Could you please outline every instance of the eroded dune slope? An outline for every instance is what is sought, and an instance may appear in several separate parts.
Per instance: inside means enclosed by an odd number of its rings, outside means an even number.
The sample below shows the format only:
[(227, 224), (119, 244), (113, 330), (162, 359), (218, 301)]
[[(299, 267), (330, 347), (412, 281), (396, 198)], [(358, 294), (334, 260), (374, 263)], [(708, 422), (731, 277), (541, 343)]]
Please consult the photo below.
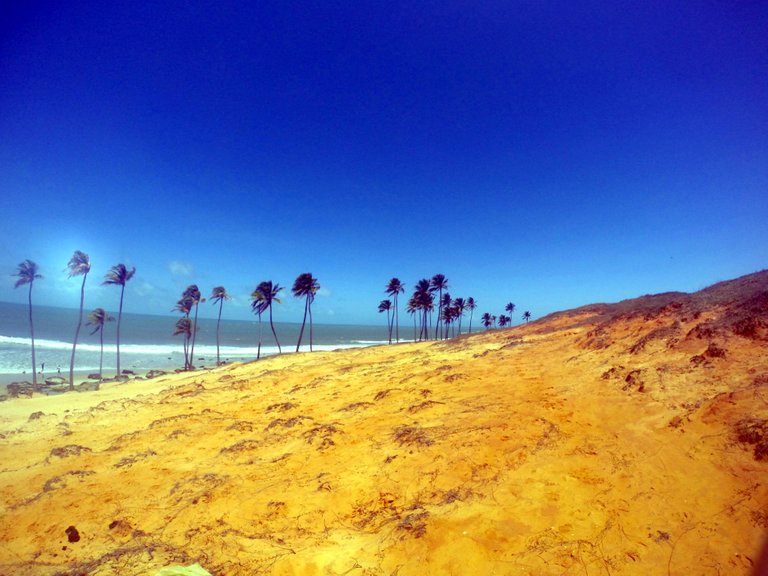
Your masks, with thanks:
[(287, 356), (150, 381), (109, 385), (97, 392), (8, 401), (0, 406), (1, 466), (0, 574), (152, 574), (165, 565), (199, 563), (214, 575), (289, 574), (305, 575), (572, 574), (751, 574), (768, 527), (768, 275), (764, 271), (692, 295), (674, 293), (559, 313), (525, 326), (444, 341)]

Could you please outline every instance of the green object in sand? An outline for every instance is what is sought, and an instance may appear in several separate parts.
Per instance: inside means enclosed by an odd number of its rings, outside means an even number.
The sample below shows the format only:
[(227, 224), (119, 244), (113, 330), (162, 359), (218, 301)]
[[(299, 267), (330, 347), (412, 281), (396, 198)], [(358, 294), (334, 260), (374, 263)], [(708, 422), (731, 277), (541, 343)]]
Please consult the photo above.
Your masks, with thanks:
[(199, 565), (199, 563), (194, 564), (186, 567), (180, 566), (172, 566), (163, 568), (156, 573), (155, 576), (212, 576), (211, 574)]

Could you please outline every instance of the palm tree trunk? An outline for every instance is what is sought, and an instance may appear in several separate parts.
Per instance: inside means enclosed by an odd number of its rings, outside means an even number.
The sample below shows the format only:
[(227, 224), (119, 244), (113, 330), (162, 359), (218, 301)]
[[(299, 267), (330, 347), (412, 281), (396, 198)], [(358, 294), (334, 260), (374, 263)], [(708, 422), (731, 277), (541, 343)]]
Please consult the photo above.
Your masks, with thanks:
[(305, 302), (305, 306), (304, 315), (296, 350), (297, 354), (298, 353), (303, 336), (304, 329), (305, 327), (308, 309), (308, 305), (309, 301), (307, 296), (307, 298)]
[(387, 316), (388, 334), (388, 343), (391, 344), (392, 338), (392, 323), (390, 319), (390, 311), (388, 308), (387, 312)]
[(35, 351), (34, 328), (33, 324), (32, 303), (32, 290), (33, 282), (30, 282), (29, 289), (28, 297), (29, 307), (29, 318), (31, 339), (32, 361), (32, 367), (33, 385), (36, 389), (37, 383), (36, 362)]
[(258, 312), (259, 330), (259, 336), (257, 354), (257, 360), (260, 359), (260, 354), (262, 342), (262, 322), (261, 311)]
[(100, 330), (100, 357), (99, 376), (99, 380), (96, 386), (96, 390), (99, 390), (102, 377), (103, 361), (103, 324)]
[(471, 310), (470, 313), (469, 330), (470, 335), (472, 331), (472, 326), (473, 310)]
[(398, 296), (397, 291), (394, 296), (394, 316), (393, 321), (395, 322), (396, 342), (400, 343), (399, 342), (399, 325), (398, 302)]
[(279, 354), (281, 354), (281, 349), (275, 330), (273, 322), (272, 308), (271, 301), (270, 304), (269, 308), (270, 316), (270, 325), (273, 335), (278, 346)]
[(123, 301), (124, 294), (125, 284), (121, 284), (121, 295), (120, 300), (118, 317), (117, 324), (117, 335), (116, 339), (117, 353), (117, 377), (121, 376), (120, 361), (120, 332)]
[(79, 318), (74, 339), (71, 356), (69, 376), (69, 389), (74, 391), (74, 364), (76, 347), (82, 323), (82, 319), (84, 300), (84, 288), (87, 276), (87, 271), (83, 277), (83, 281), (81, 287), (81, 294)]
[(223, 297), (220, 301), (220, 307), (218, 315), (216, 332), (217, 354), (217, 366), (220, 365), (220, 323), (223, 304)]
[(199, 303), (196, 303), (195, 308), (195, 313), (194, 322), (192, 328), (192, 338), (190, 351), (189, 362), (189, 368), (194, 369), (193, 362), (194, 364), (194, 350), (196, 337), (197, 327), (197, 322)]
[(311, 301), (309, 301), (308, 306), (309, 315), (310, 337), (310, 352), (314, 351), (313, 350), (313, 323), (311, 307)]
[(418, 311), (418, 320), (419, 328), (417, 340), (421, 342), (423, 334), (424, 328), (424, 323), (425, 313), (421, 311)]

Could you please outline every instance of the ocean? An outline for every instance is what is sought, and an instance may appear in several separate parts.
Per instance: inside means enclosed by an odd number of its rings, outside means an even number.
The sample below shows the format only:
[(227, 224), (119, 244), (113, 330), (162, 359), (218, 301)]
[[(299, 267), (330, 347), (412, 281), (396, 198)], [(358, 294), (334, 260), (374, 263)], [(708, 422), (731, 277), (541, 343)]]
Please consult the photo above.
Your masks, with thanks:
[[(138, 373), (150, 370), (184, 368), (183, 336), (173, 336), (175, 324), (180, 316), (165, 316), (124, 313), (121, 326), (121, 369), (128, 369)], [(44, 306), (33, 306), (37, 371), (44, 364), (44, 375), (49, 376), (58, 374), (68, 375), (71, 351), (79, 310)], [(31, 373), (31, 355), (27, 305), (0, 302), (0, 374)], [(313, 324), (313, 350), (330, 350), (387, 343), (387, 330), (385, 326)], [(258, 322), (255, 316), (253, 321), (221, 319), (220, 352), (222, 361), (247, 361), (256, 359), (258, 342)], [(92, 327), (86, 325), (88, 311), (84, 311), (84, 318), (77, 346), (75, 370), (97, 372), (99, 364), (99, 335), (91, 333)], [(199, 319), (193, 362), (198, 367), (216, 365), (216, 319)], [(104, 376), (114, 375), (116, 367), (116, 321), (106, 323), (104, 337)], [(283, 353), (295, 352), (301, 323), (274, 323)], [(262, 325), (262, 357), (275, 354), (279, 351), (265, 314)], [(309, 351), (309, 328), (307, 324), (300, 351)]]

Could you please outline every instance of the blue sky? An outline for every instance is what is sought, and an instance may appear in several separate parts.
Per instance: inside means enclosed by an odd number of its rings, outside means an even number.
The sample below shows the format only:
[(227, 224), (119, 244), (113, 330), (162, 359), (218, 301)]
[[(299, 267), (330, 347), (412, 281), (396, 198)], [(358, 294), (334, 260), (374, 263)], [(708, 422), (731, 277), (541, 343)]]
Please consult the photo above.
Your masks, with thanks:
[[(481, 312), (501, 313), (509, 300), (536, 317), (559, 309), (670, 290), (688, 291), (767, 267), (768, 241), (768, 6), (763, 2), (296, 2), (43, 2), (10, 0), (0, 11), (0, 274), (0, 301), (26, 301), (10, 276), (25, 257), (38, 261), (45, 278), (34, 286), (36, 303), (77, 307), (79, 283), (62, 272), (74, 249), (89, 252), (94, 269), (87, 286), (86, 307), (116, 308), (117, 290), (97, 284), (112, 264), (136, 265), (137, 275), (128, 285), (125, 309), (130, 312), (168, 313), (185, 286), (195, 281), (205, 294), (221, 283), (236, 297), (224, 310), (228, 318), (250, 318), (247, 296), (259, 281), (270, 279), (289, 288), (298, 274), (312, 271), (323, 288), (315, 303), (315, 322), (383, 323), (376, 309), (388, 279), (397, 275), (409, 291), (418, 279), (445, 273), (453, 296), (474, 296)], [(288, 295), (275, 317), (283, 321), (301, 321), (302, 304)]]

